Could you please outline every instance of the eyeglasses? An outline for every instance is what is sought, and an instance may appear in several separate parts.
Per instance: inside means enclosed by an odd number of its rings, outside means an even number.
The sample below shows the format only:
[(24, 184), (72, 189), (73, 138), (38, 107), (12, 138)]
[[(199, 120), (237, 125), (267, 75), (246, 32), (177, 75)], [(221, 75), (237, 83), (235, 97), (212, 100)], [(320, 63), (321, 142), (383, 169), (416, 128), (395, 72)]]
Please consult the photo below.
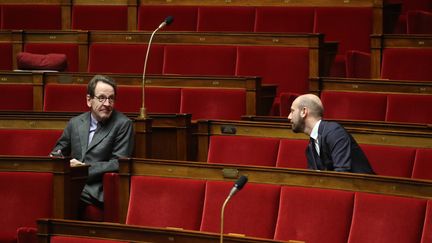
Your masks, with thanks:
[(101, 103), (105, 103), (105, 102), (108, 98), (109, 103), (112, 104), (114, 103), (115, 99), (114, 97), (98, 96), (94, 96), (94, 98), (95, 98)]

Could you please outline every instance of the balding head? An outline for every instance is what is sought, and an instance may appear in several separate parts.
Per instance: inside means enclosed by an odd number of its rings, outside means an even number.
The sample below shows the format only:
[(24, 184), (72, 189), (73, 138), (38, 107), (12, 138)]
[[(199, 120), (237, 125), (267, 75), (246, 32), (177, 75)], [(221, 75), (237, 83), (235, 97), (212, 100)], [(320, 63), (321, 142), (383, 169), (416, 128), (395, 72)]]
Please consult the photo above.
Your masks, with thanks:
[(308, 108), (308, 115), (314, 118), (321, 119), (323, 115), (324, 109), (321, 101), (319, 97), (313, 94), (306, 94), (298, 97), (296, 99), (293, 103), (293, 105), (300, 109), (304, 107)]

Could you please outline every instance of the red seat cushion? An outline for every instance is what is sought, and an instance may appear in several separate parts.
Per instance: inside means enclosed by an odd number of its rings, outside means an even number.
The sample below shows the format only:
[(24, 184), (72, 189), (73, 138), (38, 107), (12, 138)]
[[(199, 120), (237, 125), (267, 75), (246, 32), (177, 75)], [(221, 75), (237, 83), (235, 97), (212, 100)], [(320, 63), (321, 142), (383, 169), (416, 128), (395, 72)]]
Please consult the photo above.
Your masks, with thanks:
[(164, 28), (164, 31), (196, 31), (197, 27), (197, 13), (198, 11), (196, 6), (185, 6), (155, 5), (149, 6), (147, 5), (140, 5), (138, 11), (138, 29), (140, 30), (153, 31), (164, 21), (167, 16), (174, 16), (174, 22), (170, 25)]
[(0, 103), (0, 110), (26, 110), (30, 111), (33, 110), (33, 85), (29, 84), (1, 84), (1, 88)]
[(125, 5), (121, 5), (117, 6), (113, 5), (73, 5), (72, 10), (72, 29), (91, 30), (117, 30), (119, 31), (124, 30), (124, 31), (128, 30), (128, 7)]
[(432, 180), (432, 149), (419, 149), (421, 148), (417, 149), (417, 150), (414, 162), (413, 170), (412, 174), (412, 178), (419, 179), (423, 179)]
[(61, 134), (62, 134), (63, 130), (45, 129), (0, 129), (0, 155), (13, 155), (36, 156), (48, 156)]
[[(245, 185), (245, 188), (237, 193), (226, 206), (224, 216), (224, 234), (232, 233), (243, 234), (248, 236), (272, 239), (273, 238), (276, 221), (279, 202), (280, 186), (275, 185), (259, 184), (250, 183)], [(221, 208), (223, 203), (233, 186), (233, 182), (208, 181), (206, 190), (202, 222), (200, 231), (205, 231), (219, 233), (220, 231)]]
[(75, 72), (79, 71), (79, 55), (78, 44), (60, 43), (27, 43), (24, 47), (24, 51), (27, 52), (37, 54), (48, 54), (52, 53), (65, 54), (67, 58), (67, 67), (66, 71)]
[(279, 147), (276, 164), (277, 167), (294, 168), (307, 169), (307, 161), (306, 157), (305, 152), (308, 142), (308, 140), (285, 139), (281, 139), (280, 142)]
[(432, 95), (408, 94), (389, 94), (388, 96), (386, 118), (385, 120), (391, 122), (421, 123), (432, 124)]
[(273, 138), (258, 137), (238, 136), (210, 136), (210, 143), (208, 153), (208, 162), (211, 163), (238, 164), (247, 165), (270, 166), (275, 166), (276, 158), (279, 145), (279, 139)]
[(7, 70), (9, 71), (13, 69), (13, 59), (12, 44), (10, 43), (0, 43), (0, 56), (3, 58), (0, 58), (0, 70)]
[(2, 14), (1, 29), (16, 29), (39, 30), (58, 30), (62, 29), (62, 25), (61, 6), (54, 4), (6, 4), (2, 6)]
[(44, 111), (72, 111), (76, 112), (81, 111), (88, 111), (89, 109), (86, 102), (87, 85), (75, 84), (46, 84), (44, 91)]
[(382, 53), (382, 64), (381, 77), (385, 79), (405, 80), (409, 80), (428, 81), (432, 80), (432, 69), (428, 68), (432, 66), (432, 49), (426, 48), (385, 48)]
[(255, 28), (255, 32), (273, 32), (296, 33), (312, 33), (314, 24), (314, 11), (315, 11), (313, 7), (256, 7)]
[(255, 14), (255, 8), (246, 6), (199, 6), (198, 9), (198, 17), (197, 30), (200, 31), (239, 32), (251, 32), (254, 30)]
[(24, 52), (17, 53), (17, 63), (18, 69), (27, 70), (46, 70), (63, 71), (67, 69), (67, 58), (65, 54), (50, 53), (45, 55), (40, 54), (36, 54)]

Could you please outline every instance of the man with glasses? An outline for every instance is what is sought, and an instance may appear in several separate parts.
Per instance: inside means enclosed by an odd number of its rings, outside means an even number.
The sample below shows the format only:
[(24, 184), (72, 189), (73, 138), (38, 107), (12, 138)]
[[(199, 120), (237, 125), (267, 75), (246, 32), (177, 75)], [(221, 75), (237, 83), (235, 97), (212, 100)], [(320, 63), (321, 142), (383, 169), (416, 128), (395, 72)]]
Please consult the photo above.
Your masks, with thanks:
[[(62, 135), (57, 142), (51, 154), (53, 156), (70, 156), (70, 166), (77, 166), (85, 164), (90, 165), (89, 170), (89, 176), (81, 196), (81, 200), (83, 204), (82, 210), (90, 210), (100, 215), (95, 217), (103, 221), (102, 215), (103, 203), (103, 192), (102, 181), (104, 173), (117, 171), (119, 167), (118, 158), (131, 156), (134, 144), (133, 139), (133, 124), (131, 120), (121, 113), (114, 109), (116, 93), (116, 82), (108, 76), (96, 75), (88, 83), (86, 99), (90, 111), (77, 116), (70, 120)], [(85, 216), (81, 219), (85, 219), (86, 213), (80, 212)]]

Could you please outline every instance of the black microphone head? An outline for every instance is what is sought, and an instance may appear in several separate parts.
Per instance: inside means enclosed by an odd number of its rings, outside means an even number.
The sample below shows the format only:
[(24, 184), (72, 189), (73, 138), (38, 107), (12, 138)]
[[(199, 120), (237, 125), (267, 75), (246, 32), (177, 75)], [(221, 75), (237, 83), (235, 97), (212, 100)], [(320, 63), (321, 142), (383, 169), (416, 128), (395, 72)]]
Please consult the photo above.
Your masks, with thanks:
[(166, 17), (166, 18), (164, 22), (167, 24), (165, 25), (169, 25), (173, 22), (174, 18), (173, 16), (170, 16)]
[(241, 190), (244, 186), (247, 183), (248, 179), (246, 176), (242, 175), (235, 183), (234, 187), (238, 188), (237, 189), (237, 190)]

